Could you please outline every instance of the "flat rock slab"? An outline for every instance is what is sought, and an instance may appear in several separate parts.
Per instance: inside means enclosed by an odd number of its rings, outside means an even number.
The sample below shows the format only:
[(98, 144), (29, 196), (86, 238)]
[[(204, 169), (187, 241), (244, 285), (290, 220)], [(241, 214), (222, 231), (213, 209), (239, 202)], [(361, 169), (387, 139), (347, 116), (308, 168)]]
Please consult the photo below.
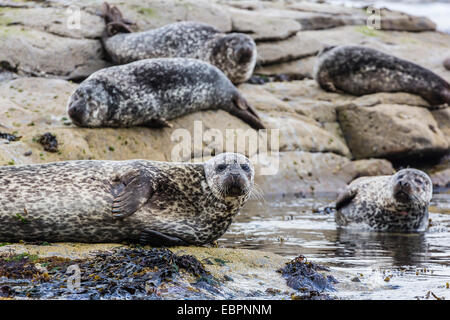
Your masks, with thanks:
[(301, 24), (292, 19), (286, 19), (283, 17), (274, 16), (269, 13), (264, 14), (247, 10), (243, 10), (230, 8), (229, 11), (232, 17), (233, 32), (238, 32), (247, 33), (256, 41), (265, 41), (286, 39), (294, 34), (301, 29)]
[(268, 42), (258, 43), (257, 47), (258, 53), (258, 61), (261, 65), (265, 65), (279, 63), (298, 59), (316, 55), (324, 46), (321, 42), (307, 35), (303, 35), (302, 33), (297, 33), (296, 35), (286, 40), (282, 41)]
[(20, 74), (29, 74), (37, 76), (50, 76), (68, 79), (73, 79), (84, 78), (96, 71), (107, 66), (107, 64), (103, 59), (103, 50), (99, 41), (88, 39), (78, 39), (58, 36), (45, 32), (18, 26), (0, 26), (0, 60), (12, 70), (16, 71)]
[[(4, 26), (17, 25), (24, 26), (30, 28), (64, 37), (77, 38), (92, 38), (90, 39), (100, 38), (105, 28), (104, 19), (98, 15), (82, 10), (77, 6), (60, 6), (62, 7), (10, 8), (0, 8), (0, 25)], [(80, 9), (77, 11), (74, 9)]]

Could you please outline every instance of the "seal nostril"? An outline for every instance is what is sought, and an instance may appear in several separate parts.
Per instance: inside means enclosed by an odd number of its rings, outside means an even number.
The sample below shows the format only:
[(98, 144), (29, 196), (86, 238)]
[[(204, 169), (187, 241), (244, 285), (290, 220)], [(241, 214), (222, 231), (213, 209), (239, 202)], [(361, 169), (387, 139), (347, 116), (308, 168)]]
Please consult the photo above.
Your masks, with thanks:
[(82, 117), (82, 109), (80, 105), (72, 105), (68, 110), (68, 114), (72, 121), (76, 124), (81, 124), (83, 120)]
[(250, 61), (252, 57), (252, 50), (249, 48), (241, 48), (238, 52), (237, 54), (238, 58), (238, 62), (241, 63), (246, 63)]

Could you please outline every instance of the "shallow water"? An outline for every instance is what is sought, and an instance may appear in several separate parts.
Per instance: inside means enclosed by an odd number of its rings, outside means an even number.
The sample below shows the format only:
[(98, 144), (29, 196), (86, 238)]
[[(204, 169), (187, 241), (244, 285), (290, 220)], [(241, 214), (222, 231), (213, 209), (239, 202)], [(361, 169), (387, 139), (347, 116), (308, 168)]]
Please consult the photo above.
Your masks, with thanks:
[(315, 213), (316, 209), (329, 203), (331, 199), (323, 198), (298, 198), (279, 201), (253, 202), (248, 203), (219, 243), (227, 247), (232, 247), (267, 250), (291, 258), (303, 254), (311, 261), (330, 267), (340, 281), (337, 294), (339, 298), (362, 299), (435, 299), (432, 293), (440, 298), (450, 299), (450, 289), (446, 288), (446, 283), (450, 283), (450, 194), (441, 193), (434, 195), (430, 210), (431, 226), (425, 233), (406, 234), (384, 233), (339, 229), (334, 222), (334, 213)]

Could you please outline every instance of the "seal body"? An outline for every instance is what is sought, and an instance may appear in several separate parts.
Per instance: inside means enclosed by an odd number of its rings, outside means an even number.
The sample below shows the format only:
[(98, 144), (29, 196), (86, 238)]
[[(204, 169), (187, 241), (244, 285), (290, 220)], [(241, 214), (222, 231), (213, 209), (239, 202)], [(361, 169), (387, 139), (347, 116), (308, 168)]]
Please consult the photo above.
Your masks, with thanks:
[(315, 79), (324, 90), (335, 92), (343, 92), (359, 96), (379, 92), (406, 92), (420, 95), (432, 105), (450, 104), (450, 84), (431, 71), (416, 64), (373, 49), (359, 46), (339, 46), (330, 49), (326, 49), (320, 54), (315, 66)]
[(115, 242), (127, 241), (147, 243), (154, 245), (201, 244), (210, 242), (218, 238), (226, 231), (232, 220), (249, 197), (253, 188), (254, 170), (248, 159), (240, 154), (223, 153), (203, 163), (173, 163), (142, 160), (114, 161), (92, 160), (60, 162), (46, 164), (0, 167), (0, 241), (14, 242), (19, 240), (36, 241)]
[(119, 33), (109, 37), (103, 37), (103, 44), (112, 61), (119, 64), (123, 64), (143, 59), (158, 58), (173, 58), (178, 57), (200, 59), (216, 66), (234, 83), (246, 82), (252, 75), (256, 62), (257, 56), (256, 45), (252, 38), (245, 34), (239, 33), (224, 34), (212, 26), (204, 23), (189, 21), (185, 21), (167, 25), (159, 28), (142, 32), (130, 33)]
[(205, 62), (196, 59), (174, 58), (140, 60), (129, 64), (102, 69), (94, 73), (81, 83), (71, 96), (68, 103), (68, 113), (73, 122), (78, 126), (91, 127), (126, 127), (142, 125), (153, 127), (160, 127), (166, 125), (168, 120), (190, 113), (210, 109), (223, 109), (240, 118), (256, 129), (264, 128), (256, 112), (246, 101), (237, 89), (219, 69)]
[(336, 211), (335, 219), (338, 225), (343, 226), (362, 226), (377, 231), (390, 231), (401, 232), (424, 231), (428, 225), (428, 209), (429, 203), (432, 197), (432, 183), (430, 178), (424, 172), (414, 169), (404, 169), (391, 176), (363, 177), (354, 180), (338, 197), (336, 204)]

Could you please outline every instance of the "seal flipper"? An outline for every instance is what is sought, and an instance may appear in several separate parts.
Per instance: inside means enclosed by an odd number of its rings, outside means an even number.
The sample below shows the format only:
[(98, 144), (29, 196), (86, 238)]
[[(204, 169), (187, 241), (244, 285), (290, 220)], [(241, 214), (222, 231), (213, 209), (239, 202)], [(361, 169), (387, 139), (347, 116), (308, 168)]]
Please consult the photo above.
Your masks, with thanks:
[(142, 233), (140, 239), (141, 243), (155, 247), (170, 246), (186, 246), (189, 244), (188, 243), (179, 238), (167, 235), (154, 230), (149, 229), (145, 229)]
[(135, 24), (131, 21), (123, 18), (122, 14), (118, 8), (114, 6), (110, 6), (107, 2), (103, 2), (103, 17), (105, 21), (106, 25), (106, 36), (109, 37), (114, 35), (120, 32), (125, 33), (130, 33), (134, 32), (128, 27)]
[(346, 206), (354, 199), (357, 194), (357, 190), (356, 189), (352, 189), (348, 187), (346, 187), (344, 191), (339, 194), (335, 205), (336, 210), (340, 210), (342, 208)]
[(233, 105), (229, 111), (233, 115), (241, 119), (248, 124), (253, 128), (257, 130), (260, 129), (266, 129), (259, 117), (255, 109), (238, 93), (233, 100)]
[(171, 123), (169, 123), (166, 119), (162, 118), (158, 119), (152, 119), (145, 123), (144, 125), (151, 128), (162, 128), (166, 127), (171, 128), (173, 127)]
[(118, 182), (112, 186), (111, 191), (113, 195), (112, 209), (112, 213), (115, 218), (124, 218), (130, 216), (144, 205), (150, 198), (153, 192), (151, 180), (151, 176), (145, 170), (131, 170), (117, 178)]

